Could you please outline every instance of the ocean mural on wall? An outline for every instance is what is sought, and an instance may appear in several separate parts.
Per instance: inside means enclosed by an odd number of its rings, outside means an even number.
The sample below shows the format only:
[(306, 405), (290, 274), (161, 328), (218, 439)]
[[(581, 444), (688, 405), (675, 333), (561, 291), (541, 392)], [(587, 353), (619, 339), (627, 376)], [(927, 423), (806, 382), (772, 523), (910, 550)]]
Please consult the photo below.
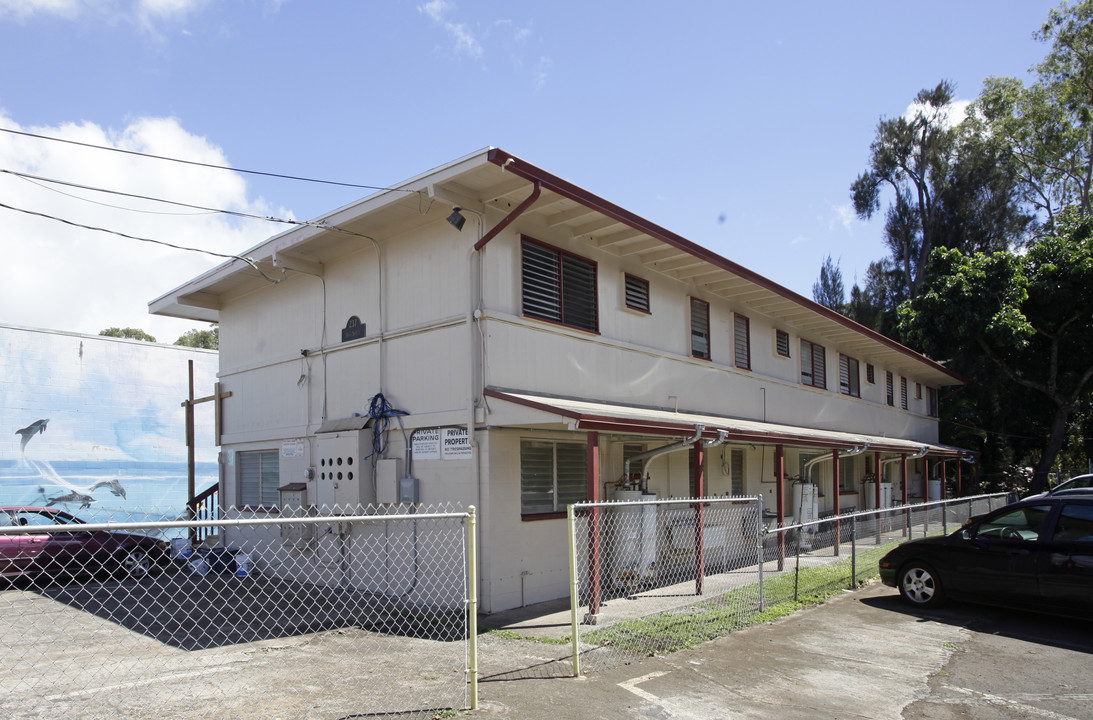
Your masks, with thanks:
[[(187, 477), (184, 402), (189, 393), (188, 361), (194, 362), (195, 396), (212, 395), (218, 361), (216, 352), (119, 339), (0, 325), (0, 505), (31, 505), (59, 507), (87, 520), (126, 519), (174, 519), (185, 512)], [(196, 491), (215, 484), (219, 477), (212, 402), (195, 407)]]

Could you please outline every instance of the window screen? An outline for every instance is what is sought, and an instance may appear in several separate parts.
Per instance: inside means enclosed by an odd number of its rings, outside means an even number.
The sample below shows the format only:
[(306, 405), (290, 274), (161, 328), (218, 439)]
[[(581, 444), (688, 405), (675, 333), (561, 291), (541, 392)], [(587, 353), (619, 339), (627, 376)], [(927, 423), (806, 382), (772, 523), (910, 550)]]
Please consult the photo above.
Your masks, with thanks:
[(521, 440), (521, 511), (523, 515), (529, 515), (564, 512), (566, 505), (585, 501), (587, 497), (587, 456), (585, 444), (539, 440)]
[(709, 306), (706, 302), (692, 297), (690, 301), (691, 339), (691, 352), (692, 356), (704, 359), (710, 359), (710, 341)]
[(750, 369), (750, 326), (749, 319), (745, 316), (734, 314), (734, 363), (736, 367), (743, 369)]
[(239, 452), (238, 457), (239, 489), (239, 504), (245, 506), (276, 507), (279, 503), (279, 453), (275, 450), (267, 451)]
[(646, 280), (627, 274), (625, 277), (625, 299), (626, 307), (646, 313), (650, 312), (649, 284)]
[(594, 332), (598, 331), (596, 268), (594, 263), (524, 239), (522, 243), (522, 291), (523, 311), (526, 316), (554, 321), (577, 328)]

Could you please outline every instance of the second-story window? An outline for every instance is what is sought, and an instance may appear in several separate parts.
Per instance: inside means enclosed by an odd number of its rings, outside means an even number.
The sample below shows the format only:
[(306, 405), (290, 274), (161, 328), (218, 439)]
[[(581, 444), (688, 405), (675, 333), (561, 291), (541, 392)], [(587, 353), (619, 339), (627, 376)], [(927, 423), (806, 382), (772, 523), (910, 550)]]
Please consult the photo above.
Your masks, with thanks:
[(860, 397), (860, 391), (859, 360), (840, 354), (839, 361), (840, 365), (839, 369), (840, 373), (840, 393), (855, 397)]
[(906, 377), (900, 377), (901, 409), (906, 410), (908, 409), (908, 382)]
[(886, 371), (886, 404), (889, 406), (894, 406), (894, 380), (893, 373), (889, 371)]
[(928, 387), (926, 388), (927, 398), (927, 412), (930, 417), (938, 417), (939, 415), (938, 391), (934, 388)]
[(781, 330), (775, 330), (776, 351), (777, 355), (787, 358), (790, 358), (790, 338), (788, 332)]
[(750, 364), (750, 328), (749, 319), (745, 316), (734, 314), (734, 363), (737, 368), (746, 369), (751, 369)]
[(591, 332), (598, 332), (597, 289), (597, 271), (596, 264), (588, 260), (524, 238), (522, 242), (522, 291), (523, 313), (527, 316), (552, 321)]
[(702, 300), (691, 297), (690, 302), (691, 349), (692, 357), (711, 359), (710, 345), (709, 304)]
[(641, 278), (629, 274), (625, 274), (625, 304), (627, 308), (644, 313), (650, 313), (650, 299), (649, 282)]
[(825, 348), (809, 341), (801, 339), (801, 383), (826, 390), (826, 365)]

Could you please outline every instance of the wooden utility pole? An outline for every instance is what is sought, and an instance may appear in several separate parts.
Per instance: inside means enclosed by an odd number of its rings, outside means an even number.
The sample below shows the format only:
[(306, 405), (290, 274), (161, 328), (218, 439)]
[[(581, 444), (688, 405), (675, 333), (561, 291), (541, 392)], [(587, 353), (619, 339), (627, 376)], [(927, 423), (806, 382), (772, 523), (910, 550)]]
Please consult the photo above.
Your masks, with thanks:
[(195, 482), (195, 405), (211, 401), (215, 401), (215, 443), (218, 447), (221, 443), (222, 400), (232, 396), (231, 392), (221, 392), (219, 383), (215, 383), (213, 395), (195, 399), (194, 394), (195, 387), (193, 359), (188, 364), (188, 399), (182, 403), (186, 413), (187, 475), (187, 519), (194, 519), (195, 508), (194, 501), (196, 493)]

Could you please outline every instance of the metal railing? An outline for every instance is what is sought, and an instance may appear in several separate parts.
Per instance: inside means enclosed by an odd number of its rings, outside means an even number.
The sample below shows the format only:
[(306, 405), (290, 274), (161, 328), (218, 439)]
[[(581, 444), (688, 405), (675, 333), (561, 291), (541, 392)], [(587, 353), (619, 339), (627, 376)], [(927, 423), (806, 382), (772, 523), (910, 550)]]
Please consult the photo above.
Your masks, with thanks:
[(908, 539), (952, 532), (960, 527), (967, 519), (1008, 503), (1012, 498), (1003, 493), (929, 502), (844, 514), (810, 522), (769, 529), (764, 534), (764, 559), (770, 563), (772, 573), (792, 574), (792, 584), (786, 580), (770, 583), (764, 591), (767, 605), (787, 601), (798, 602), (805, 598), (821, 596), (830, 592), (857, 587), (861, 580), (876, 577), (878, 560), (892, 548)]
[[(219, 492), (220, 484), (216, 483), (196, 495), (192, 500), (187, 502), (188, 514), (187, 519), (202, 521), (219, 519), (221, 515), (219, 501), (220, 497)], [(201, 525), (189, 527), (189, 538), (192, 543), (202, 543), (211, 535), (218, 535), (217, 528)]]
[[(218, 519), (199, 521), (124, 521), (77, 523), (43, 509), (27, 508), (0, 513), (1, 567), (8, 585), (0, 590), (0, 715), (11, 718), (112, 717), (117, 716), (338, 718), (363, 715), (433, 715), (477, 707), (475, 584), (467, 581), (474, 573), (474, 512), (416, 506), (369, 507), (273, 514), (230, 512)], [(193, 528), (218, 528), (219, 544), (192, 544), (188, 539)]]
[(877, 576), (877, 561), (891, 547), (909, 538), (955, 530), (968, 518), (1007, 503), (1008, 496), (997, 494), (848, 514), (777, 528), (764, 527), (762, 498), (716, 498), (576, 504), (569, 508), (570, 604), (573, 675), (631, 662), (652, 654), (671, 652), (726, 634), (748, 624), (778, 604), (798, 602), (857, 586), (860, 580)]

